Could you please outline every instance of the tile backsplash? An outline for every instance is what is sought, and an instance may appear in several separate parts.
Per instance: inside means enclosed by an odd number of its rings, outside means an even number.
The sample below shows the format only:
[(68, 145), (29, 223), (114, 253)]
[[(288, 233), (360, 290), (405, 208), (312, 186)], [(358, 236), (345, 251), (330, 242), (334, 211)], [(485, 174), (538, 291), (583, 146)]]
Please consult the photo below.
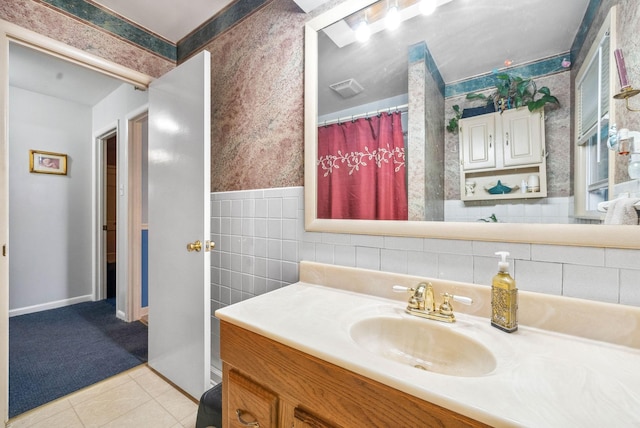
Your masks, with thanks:
[[(497, 267), (496, 250), (510, 251), (509, 263), (519, 289), (627, 305), (640, 306), (640, 250), (513, 243), (508, 243), (308, 232), (304, 232), (304, 205), (303, 186), (271, 189), (213, 193), (211, 197), (211, 234), (216, 246), (211, 255), (211, 281), (212, 310), (267, 292), (298, 281), (298, 261), (304, 260), (479, 284), (489, 286)], [(219, 325), (214, 316), (212, 328), (212, 356), (215, 366), (219, 368)]]
[(460, 200), (445, 200), (445, 221), (459, 221), (472, 222), (486, 220), (494, 214), (500, 222), (519, 223), (550, 223), (561, 224), (574, 223), (573, 214), (573, 197), (549, 197), (537, 199), (524, 199), (514, 203), (505, 204), (494, 201), (482, 201), (470, 203), (466, 203)]

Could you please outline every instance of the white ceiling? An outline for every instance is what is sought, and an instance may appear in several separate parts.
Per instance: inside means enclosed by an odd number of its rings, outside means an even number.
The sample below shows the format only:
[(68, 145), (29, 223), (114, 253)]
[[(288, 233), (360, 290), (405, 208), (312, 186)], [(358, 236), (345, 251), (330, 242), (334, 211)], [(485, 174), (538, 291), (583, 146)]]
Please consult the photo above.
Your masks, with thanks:
[(12, 41), (9, 46), (9, 84), (12, 86), (61, 99), (89, 106), (93, 106), (124, 83), (119, 80), (74, 64), (16, 43)]
[[(505, 60), (511, 60), (515, 66), (550, 57), (569, 51), (590, 0), (454, 0), (438, 7), (433, 15), (427, 17), (420, 15), (405, 22), (395, 31), (379, 31), (366, 44), (355, 42), (340, 49), (326, 36), (319, 36), (319, 84), (320, 114), (338, 111), (382, 99), (407, 93), (407, 46), (424, 40), (446, 84), (505, 68)], [(350, 99), (344, 100), (328, 88), (330, 84), (346, 80), (354, 77), (364, 88), (362, 93)]]
[(105, 7), (172, 42), (176, 43), (227, 6), (233, 0), (92, 0), (96, 3)]

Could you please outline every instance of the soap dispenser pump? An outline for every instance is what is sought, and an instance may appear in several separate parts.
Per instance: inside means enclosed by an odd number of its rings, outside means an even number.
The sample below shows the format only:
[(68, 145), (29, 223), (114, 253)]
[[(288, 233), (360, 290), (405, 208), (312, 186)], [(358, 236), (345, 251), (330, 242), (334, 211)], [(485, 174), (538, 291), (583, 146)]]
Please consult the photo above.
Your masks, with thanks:
[(498, 264), (499, 268), (498, 273), (492, 278), (491, 303), (492, 308), (491, 325), (499, 329), (510, 333), (517, 330), (517, 290), (515, 281), (508, 272), (509, 266), (507, 259), (509, 252), (503, 251), (494, 253), (502, 258)]

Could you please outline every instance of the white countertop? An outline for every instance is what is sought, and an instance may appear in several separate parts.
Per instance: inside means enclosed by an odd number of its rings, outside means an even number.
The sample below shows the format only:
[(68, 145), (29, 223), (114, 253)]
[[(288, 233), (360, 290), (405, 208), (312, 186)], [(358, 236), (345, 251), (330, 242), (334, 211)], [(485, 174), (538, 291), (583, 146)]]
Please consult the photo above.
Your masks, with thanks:
[[(460, 313), (456, 314), (457, 322), (453, 324), (439, 323), (478, 341), (491, 350), (497, 361), (496, 369), (488, 375), (479, 377), (457, 377), (419, 370), (413, 367), (395, 362), (365, 350), (350, 337), (349, 328), (358, 320), (375, 316), (406, 317), (416, 318), (404, 312), (405, 304), (396, 300), (301, 282), (215, 311), (218, 318), (438, 405), (494, 426), (571, 427), (640, 426), (640, 350), (632, 348), (521, 326), (517, 332), (509, 334), (491, 327), (488, 319)], [(437, 321), (421, 320), (428, 324)]]

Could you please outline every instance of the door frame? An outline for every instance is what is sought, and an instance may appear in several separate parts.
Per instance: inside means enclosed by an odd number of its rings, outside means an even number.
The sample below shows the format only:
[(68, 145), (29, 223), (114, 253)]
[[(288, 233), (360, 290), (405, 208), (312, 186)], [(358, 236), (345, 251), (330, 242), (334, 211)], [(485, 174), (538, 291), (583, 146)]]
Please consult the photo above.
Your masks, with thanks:
[(129, 239), (128, 254), (127, 321), (135, 321), (148, 314), (148, 308), (143, 309), (141, 305), (142, 279), (142, 264), (140, 255), (142, 254), (142, 181), (141, 177), (142, 167), (142, 128), (148, 117), (148, 104), (127, 115), (128, 141), (128, 235)]
[[(116, 78), (140, 88), (146, 89), (151, 81), (152, 77), (81, 50), (4, 20), (0, 20), (0, 247), (8, 243), (8, 231), (9, 227), (8, 218), (8, 167), (7, 163), (8, 145), (8, 66), (9, 46), (10, 42), (18, 43)], [(0, 253), (0, 421), (3, 425), (8, 419), (8, 360), (9, 344), (8, 325), (9, 303), (9, 278), (8, 265), (9, 253), (5, 256)]]

